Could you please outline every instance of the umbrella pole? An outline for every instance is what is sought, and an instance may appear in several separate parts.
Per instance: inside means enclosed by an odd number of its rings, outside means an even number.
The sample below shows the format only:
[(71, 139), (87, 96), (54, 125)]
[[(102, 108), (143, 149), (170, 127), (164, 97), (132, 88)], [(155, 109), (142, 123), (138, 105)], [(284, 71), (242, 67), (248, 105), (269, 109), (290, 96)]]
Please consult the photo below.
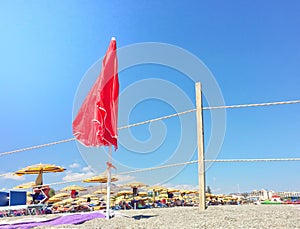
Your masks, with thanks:
[(107, 185), (107, 195), (106, 212), (106, 219), (108, 220), (110, 217), (110, 196), (111, 180), (111, 173), (112, 157), (112, 147), (110, 144), (109, 148), (108, 159), (108, 168)]

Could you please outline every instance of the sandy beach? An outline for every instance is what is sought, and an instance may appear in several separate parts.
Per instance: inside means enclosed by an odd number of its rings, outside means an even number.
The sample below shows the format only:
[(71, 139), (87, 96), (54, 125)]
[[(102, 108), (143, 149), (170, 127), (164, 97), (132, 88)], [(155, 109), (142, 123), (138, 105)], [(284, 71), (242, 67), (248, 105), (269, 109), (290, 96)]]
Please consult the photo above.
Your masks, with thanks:
[[(155, 208), (155, 209), (117, 211), (116, 214), (121, 213), (126, 215), (128, 217), (115, 217), (109, 220), (103, 219), (97, 219), (91, 220), (79, 225), (62, 225), (53, 227), (37, 227), (40, 228), (300, 228), (300, 223), (299, 219), (300, 215), (300, 206), (296, 205), (242, 205), (240, 206), (211, 206), (206, 210), (201, 212), (198, 208), (194, 207)], [(53, 215), (44, 216), (50, 219)], [(9, 220), (18, 219), (18, 217), (11, 218)]]

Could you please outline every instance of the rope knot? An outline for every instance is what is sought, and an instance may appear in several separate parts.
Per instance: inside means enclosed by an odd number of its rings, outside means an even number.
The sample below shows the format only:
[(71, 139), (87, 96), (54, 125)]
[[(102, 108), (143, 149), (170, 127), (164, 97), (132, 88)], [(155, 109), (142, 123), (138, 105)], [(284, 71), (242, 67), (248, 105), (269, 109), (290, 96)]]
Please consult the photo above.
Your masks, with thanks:
[(112, 163), (108, 162), (106, 162), (108, 169), (108, 170), (112, 168), (116, 169), (116, 168)]

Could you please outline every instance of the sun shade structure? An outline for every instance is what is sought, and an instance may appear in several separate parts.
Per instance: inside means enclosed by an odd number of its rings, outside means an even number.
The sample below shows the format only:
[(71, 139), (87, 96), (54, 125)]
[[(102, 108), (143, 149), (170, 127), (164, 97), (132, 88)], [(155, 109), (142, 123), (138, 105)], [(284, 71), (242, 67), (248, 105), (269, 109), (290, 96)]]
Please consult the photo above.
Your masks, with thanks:
[(167, 190), (167, 188), (160, 186), (151, 186), (147, 188), (147, 190), (156, 191), (154, 192), (159, 192), (165, 190)]
[(153, 192), (153, 201), (155, 201), (156, 192), (167, 192), (167, 188), (163, 187), (164, 186), (160, 186), (156, 185), (158, 186), (151, 186), (146, 189), (149, 190)]
[(36, 186), (43, 185), (43, 173), (51, 173), (64, 172), (66, 169), (60, 166), (59, 166), (52, 164), (44, 164), (40, 163), (40, 164), (31, 165), (19, 170), (14, 173), (15, 175), (22, 176), (26, 174), (38, 174), (38, 176), (36, 179), (35, 184)]
[(133, 196), (137, 196), (138, 192), (138, 188), (146, 187), (149, 186), (141, 182), (130, 182), (132, 183), (128, 183), (122, 186), (125, 187), (131, 187), (132, 189), (132, 194)]
[(93, 198), (98, 196), (91, 194), (86, 194), (82, 196), (79, 197), (82, 198)]
[(122, 190), (118, 192), (117, 195), (117, 196), (121, 196), (132, 195), (132, 191), (130, 190)]
[(60, 203), (64, 204), (68, 204), (73, 202), (79, 199), (79, 198), (74, 199), (72, 198), (67, 198), (69, 199), (65, 199), (59, 202)]
[(168, 187), (167, 192), (174, 193), (180, 192), (180, 190), (179, 189), (169, 188)]
[(54, 203), (62, 201), (63, 198), (68, 197), (71, 195), (68, 193), (59, 193), (55, 195), (50, 198), (49, 198), (48, 202), (50, 203)]
[(36, 185), (35, 182), (29, 182), (25, 183), (18, 185), (12, 188), (15, 189), (28, 189), (32, 188)]
[[(93, 194), (107, 194), (107, 190), (105, 189), (101, 189), (94, 191)], [(111, 189), (110, 194), (113, 194), (115, 192), (113, 191)]]
[(56, 194), (52, 197), (59, 198), (68, 197), (71, 195), (68, 193), (59, 193), (57, 194)]
[(52, 196), (54, 197), (49, 198), (48, 201), (50, 203), (56, 203), (61, 201), (63, 199), (56, 197)]
[[(103, 175), (98, 175), (100, 176), (96, 176), (83, 180), (83, 182), (92, 183), (107, 183), (108, 179), (107, 176)], [(117, 178), (113, 176), (111, 178), (111, 182), (115, 182), (118, 181), (118, 178)]]
[(149, 186), (141, 182), (130, 182), (132, 183), (128, 183), (121, 186), (125, 187), (138, 188), (146, 187)]
[(40, 172), (45, 173), (51, 173), (62, 172), (66, 170), (66, 169), (60, 166), (55, 165), (51, 164), (35, 164), (37, 165), (32, 165), (19, 170), (15, 172), (16, 175), (21, 176), (27, 174), (39, 174)]
[(139, 191), (138, 196), (143, 197), (148, 196), (148, 193), (146, 192), (140, 192)]
[(86, 191), (87, 189), (85, 187), (76, 185), (71, 185), (69, 186), (68, 186), (62, 189), (61, 191), (70, 191), (74, 190), (79, 191)]
[(183, 194), (197, 194), (197, 191), (195, 190), (180, 190), (180, 193)]

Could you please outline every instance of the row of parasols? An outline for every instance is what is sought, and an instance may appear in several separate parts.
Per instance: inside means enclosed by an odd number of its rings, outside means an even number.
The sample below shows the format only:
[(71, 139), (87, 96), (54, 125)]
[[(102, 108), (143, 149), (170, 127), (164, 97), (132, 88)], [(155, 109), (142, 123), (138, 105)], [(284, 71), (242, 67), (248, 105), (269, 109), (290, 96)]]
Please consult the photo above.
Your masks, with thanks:
[[(26, 174), (38, 174), (38, 177), (37, 177), (35, 182), (30, 182), (16, 186), (14, 189), (22, 189), (31, 188), (35, 186), (43, 185), (43, 173), (53, 173), (62, 172), (66, 170), (66, 169), (60, 166), (55, 165), (51, 164), (43, 164), (39, 163), (41, 164), (32, 165), (25, 168), (19, 170), (14, 173), (14, 175), (21, 176), (25, 175)], [(101, 175), (96, 176), (83, 180), (83, 182), (94, 183), (107, 183), (108, 179), (106, 173)], [(81, 191), (83, 187), (79, 186), (72, 185), (65, 188), (64, 191), (73, 190)], [(144, 183), (138, 182), (134, 182), (129, 185), (133, 189), (141, 187), (146, 186)], [(111, 182), (115, 182), (118, 181), (118, 178), (113, 176), (112, 178), (111, 176)]]
[[(152, 199), (155, 200), (156, 193), (159, 193), (158, 198), (168, 198), (168, 193), (180, 193), (181, 196), (186, 195), (193, 194), (197, 194), (197, 191), (193, 190), (184, 190), (172, 189), (161, 186), (157, 186), (147, 187), (147, 185), (141, 182), (132, 182), (121, 186), (124, 187), (129, 187), (133, 189), (132, 191), (128, 190), (122, 190), (117, 192), (114, 200), (118, 200), (117, 198), (123, 197), (123, 199), (127, 199), (131, 196), (137, 198), (149, 198), (148, 192), (139, 192), (137, 197), (137, 188), (145, 188), (153, 193)], [(50, 164), (35, 164), (19, 170), (15, 172), (15, 175), (22, 176), (26, 174), (38, 174), (36, 181), (23, 184), (14, 187), (14, 189), (24, 189), (31, 188), (37, 185), (43, 185), (43, 173), (53, 173), (62, 172), (66, 170), (65, 168), (58, 166)], [(103, 175), (96, 176), (83, 180), (83, 182), (96, 183), (107, 183), (107, 175), (103, 174)], [(71, 195), (67, 193), (59, 193), (49, 199), (49, 202), (57, 202), (62, 201), (62, 197), (66, 197)], [(85, 191), (86, 188), (76, 185), (69, 185), (60, 191), (68, 191), (72, 190), (81, 191)], [(87, 194), (91, 196), (81, 196), (77, 201), (84, 201), (84, 198), (90, 197), (93, 201), (93, 197), (95, 200), (99, 197)], [(100, 189), (93, 193), (93, 195), (98, 194), (106, 194), (106, 190)], [(113, 176), (111, 179), (112, 183), (118, 181), (118, 178)], [(69, 200), (64, 198), (63, 202), (73, 201), (75, 200), (71, 198)]]
[[(197, 192), (193, 190), (184, 190), (172, 189), (159, 186), (151, 186), (143, 189), (147, 191), (139, 191), (137, 196), (134, 195), (132, 190), (121, 190), (116, 192), (111, 191), (112, 196), (110, 204), (113, 205), (122, 201), (126, 201), (134, 199), (137, 200), (141, 200), (153, 202), (155, 199), (166, 199), (170, 196), (167, 194), (172, 192), (178, 195), (174, 195), (174, 198), (184, 198), (179, 194), (184, 194), (185, 196), (191, 198), (186, 194), (197, 194)], [(47, 202), (58, 206), (62, 205), (66, 205), (71, 203), (74, 204), (79, 204), (83, 202), (87, 202), (88, 197), (90, 200), (91, 204), (99, 204), (99, 200), (106, 202), (106, 195), (100, 195), (103, 194), (107, 194), (106, 189), (101, 189), (97, 190), (92, 193), (85, 194), (75, 198), (70, 198), (70, 194), (65, 191), (75, 190), (79, 191), (79, 193), (83, 191), (87, 191), (87, 188), (82, 186), (76, 185), (70, 185), (60, 190), (60, 193), (53, 196)], [(32, 187), (33, 183), (26, 184), (14, 187), (17, 188), (28, 188)], [(137, 186), (138, 182), (134, 182), (121, 186)], [(193, 195), (194, 199), (197, 195)], [(141, 187), (142, 183), (139, 183)], [(30, 192), (27, 194), (30, 195)]]

